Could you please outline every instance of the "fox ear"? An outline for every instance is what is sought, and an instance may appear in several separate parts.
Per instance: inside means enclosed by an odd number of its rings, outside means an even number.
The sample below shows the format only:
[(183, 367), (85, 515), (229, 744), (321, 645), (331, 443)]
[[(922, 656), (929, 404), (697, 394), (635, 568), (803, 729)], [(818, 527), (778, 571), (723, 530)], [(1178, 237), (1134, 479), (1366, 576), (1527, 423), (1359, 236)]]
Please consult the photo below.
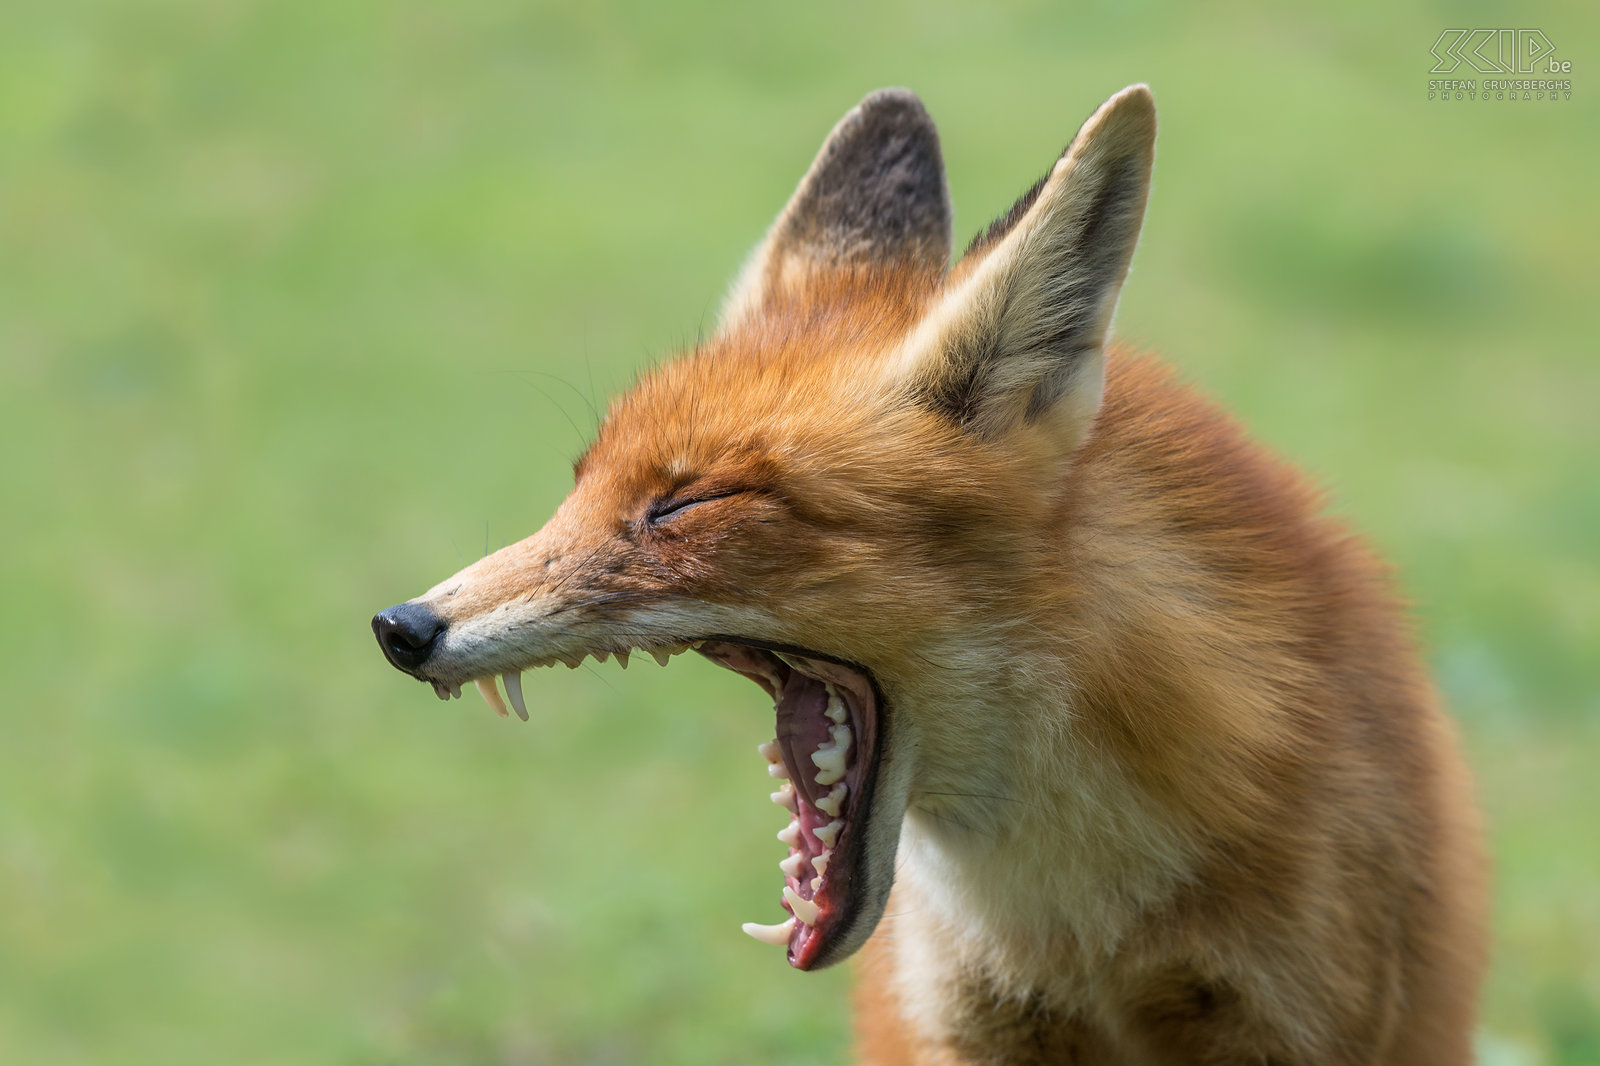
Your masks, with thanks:
[(917, 402), (930, 407), (972, 432), (992, 439), (1022, 425), (1045, 424), (1069, 451), (1083, 439), (1098, 407), (1104, 379), (1103, 350), (1112, 313), (1139, 234), (1148, 192), (1156, 129), (1153, 99), (1146, 85), (1131, 86), (1110, 99), (1093, 114), (1048, 174), (969, 248), (945, 294), (909, 338), (896, 371)]
[(793, 294), (814, 270), (901, 265), (942, 275), (949, 264), (951, 214), (936, 126), (915, 94), (905, 89), (882, 89), (867, 96), (835, 125), (789, 202), (742, 270), (722, 310), (723, 327), (733, 325), (771, 300)]

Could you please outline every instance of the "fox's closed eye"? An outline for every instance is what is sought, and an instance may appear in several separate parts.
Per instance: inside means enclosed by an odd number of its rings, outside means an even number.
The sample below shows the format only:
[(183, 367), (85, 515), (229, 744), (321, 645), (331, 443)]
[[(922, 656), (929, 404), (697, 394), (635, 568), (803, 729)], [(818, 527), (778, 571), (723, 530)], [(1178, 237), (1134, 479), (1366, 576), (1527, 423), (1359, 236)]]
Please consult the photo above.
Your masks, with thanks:
[(652, 525), (671, 520), (696, 507), (742, 494), (741, 490), (731, 490), (700, 495), (670, 496), (657, 501), (651, 506), (646, 515), (646, 521)]

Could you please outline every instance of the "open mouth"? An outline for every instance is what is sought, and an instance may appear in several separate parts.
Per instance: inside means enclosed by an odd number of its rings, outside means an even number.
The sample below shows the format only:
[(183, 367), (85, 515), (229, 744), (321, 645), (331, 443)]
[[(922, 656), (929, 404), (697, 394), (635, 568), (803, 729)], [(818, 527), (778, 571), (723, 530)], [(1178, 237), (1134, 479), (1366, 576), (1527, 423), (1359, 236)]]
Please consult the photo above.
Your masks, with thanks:
[[(815, 969), (844, 957), (841, 948), (862, 911), (866, 893), (863, 868), (864, 844), (880, 745), (882, 699), (871, 674), (862, 667), (803, 649), (731, 637), (716, 636), (648, 651), (663, 666), (672, 655), (690, 650), (757, 683), (774, 702), (775, 737), (758, 747), (777, 786), (770, 799), (789, 813), (789, 823), (777, 836), (789, 850), (779, 865), (784, 880), (780, 903), (789, 916), (778, 924), (744, 923), (743, 931), (763, 943), (786, 947), (789, 964), (801, 970)], [(519, 670), (501, 673), (507, 699), (520, 718), (528, 719)], [(502, 717), (509, 712), (492, 675), (474, 680), (485, 701)], [(442, 700), (462, 696), (461, 684), (424, 677)], [(626, 668), (630, 651), (589, 652), (602, 663), (613, 655)], [(585, 656), (556, 658), (576, 668)]]
[(705, 657), (756, 682), (774, 699), (776, 738), (759, 746), (771, 776), (780, 783), (770, 799), (790, 813), (790, 822), (777, 836), (789, 849), (779, 865), (784, 877), (782, 905), (791, 917), (776, 925), (744, 924), (744, 931), (761, 942), (787, 947), (789, 964), (805, 971), (834, 960), (834, 945), (843, 942), (859, 914), (864, 893), (861, 876), (863, 845), (879, 746), (879, 697), (870, 675), (861, 668), (809, 653), (710, 639), (697, 648)]

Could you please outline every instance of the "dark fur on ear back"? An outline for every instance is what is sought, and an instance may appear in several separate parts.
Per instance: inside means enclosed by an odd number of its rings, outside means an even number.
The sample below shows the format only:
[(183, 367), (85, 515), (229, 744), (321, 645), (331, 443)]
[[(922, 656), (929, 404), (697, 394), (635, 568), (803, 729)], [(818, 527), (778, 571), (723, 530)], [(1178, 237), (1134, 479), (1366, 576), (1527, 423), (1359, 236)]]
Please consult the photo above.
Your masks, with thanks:
[(870, 95), (840, 121), (821, 150), (773, 235), (785, 255), (802, 255), (817, 262), (842, 264), (902, 261), (921, 268), (942, 271), (950, 258), (950, 211), (937, 130), (916, 95), (904, 89), (884, 89)]
[(1024, 193), (1017, 200), (1010, 209), (973, 238), (963, 253), (961, 262), (965, 263), (980, 256), (1000, 241), (1029, 210), (1050, 177), (1050, 172), (1046, 172)]
[(902, 89), (882, 89), (867, 96), (835, 126), (788, 203), (738, 279), (724, 311), (724, 323), (733, 322), (776, 295), (797, 292), (814, 271), (862, 267), (906, 270), (942, 275), (949, 265), (951, 242), (951, 214), (937, 129), (915, 93)]

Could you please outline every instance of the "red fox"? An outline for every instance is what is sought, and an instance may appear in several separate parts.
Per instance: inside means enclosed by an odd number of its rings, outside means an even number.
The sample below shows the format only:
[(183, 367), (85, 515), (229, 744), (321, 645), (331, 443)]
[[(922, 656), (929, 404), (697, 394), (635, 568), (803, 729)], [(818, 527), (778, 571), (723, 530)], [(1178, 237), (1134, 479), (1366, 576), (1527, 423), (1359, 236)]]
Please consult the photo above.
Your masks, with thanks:
[(1143, 221), (1157, 132), (1151, 92), (1137, 84), (1100, 106), (1045, 176), (950, 265), (950, 210), (937, 131), (916, 96), (900, 89), (872, 93), (841, 120), (732, 289), (716, 333), (615, 401), (576, 470), (572, 492), (543, 528), (372, 620), (386, 658), (448, 699), (472, 682), (494, 708), (527, 717), (520, 672), (536, 666), (692, 651), (755, 682), (775, 705), (774, 740), (760, 747), (786, 812), (781, 924), (744, 926), (806, 971), (864, 952), (856, 996), (860, 1058), (871, 1064), (1459, 1064), (1471, 1061), (1476, 998), (1485, 964), (1485, 863), (1469, 780), (1381, 561), (1322, 509), (1317, 492), (1154, 360), (1108, 346), (1108, 327)]

